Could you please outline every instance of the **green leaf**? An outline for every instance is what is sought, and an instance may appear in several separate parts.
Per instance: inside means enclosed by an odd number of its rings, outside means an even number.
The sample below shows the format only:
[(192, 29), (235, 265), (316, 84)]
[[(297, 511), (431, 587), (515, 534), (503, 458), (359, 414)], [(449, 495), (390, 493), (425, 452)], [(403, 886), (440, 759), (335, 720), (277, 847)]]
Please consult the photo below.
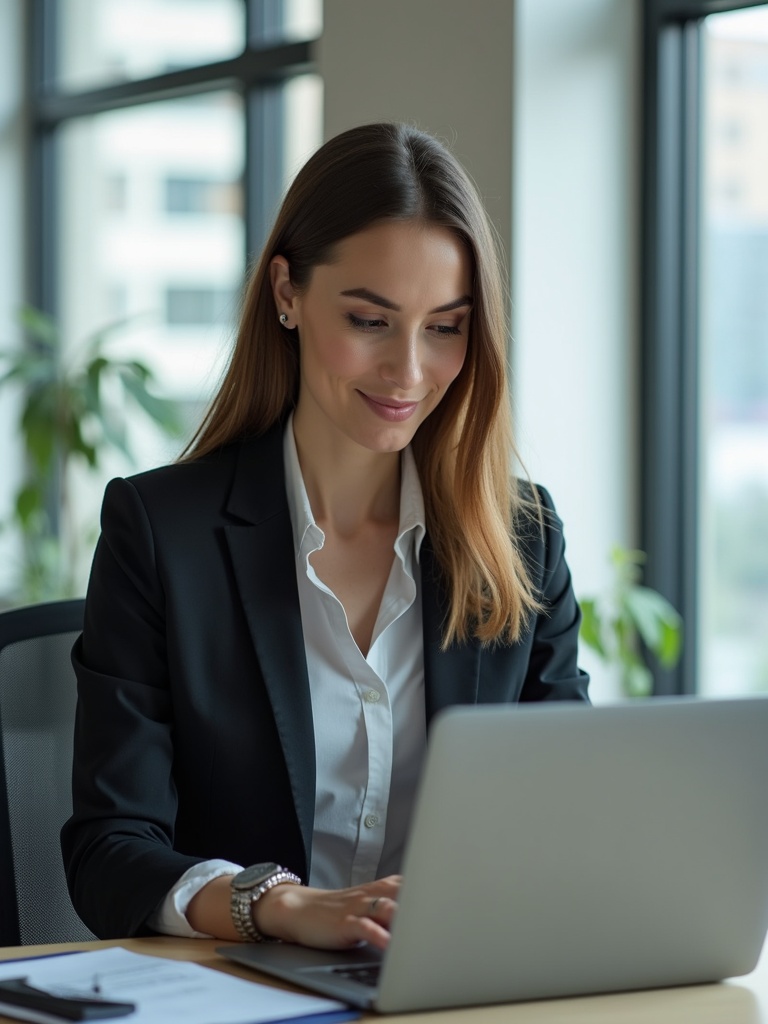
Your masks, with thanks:
[(597, 609), (597, 604), (594, 599), (586, 598), (580, 601), (582, 616), (580, 631), (580, 639), (605, 660), (608, 656), (602, 637), (602, 623), (600, 615)]
[(611, 621), (611, 627), (615, 637), (617, 657), (621, 663), (628, 663), (637, 660), (637, 632), (631, 620), (624, 613), (620, 613)]
[(683, 634), (682, 622), (681, 618), (676, 625), (667, 622), (663, 622), (662, 629), (661, 643), (656, 655), (664, 668), (673, 668), (677, 663), (681, 654)]
[(55, 422), (44, 415), (40, 415), (36, 407), (29, 404), (22, 417), (22, 429), (25, 439), (25, 446), (28, 454), (39, 472), (44, 475), (49, 473), (53, 464), (56, 439)]
[(16, 497), (15, 508), (17, 518), (23, 527), (30, 522), (32, 517), (37, 513), (43, 509), (44, 499), (40, 486), (32, 483), (28, 483), (21, 488)]
[(12, 365), (0, 379), (0, 386), (7, 381), (16, 380), (27, 386), (36, 386), (56, 379), (57, 373), (57, 366), (55, 360), (51, 359), (46, 353), (34, 352), (25, 349), (4, 360)]
[(129, 446), (124, 422), (119, 421), (105, 410), (99, 418), (100, 425), (103, 431), (104, 437), (108, 443), (118, 450), (130, 461), (135, 461)]
[(151, 419), (170, 433), (179, 433), (181, 428), (175, 403), (151, 394), (142, 383), (128, 373), (121, 373), (121, 380), (126, 391), (146, 413)]
[(646, 555), (644, 551), (637, 549), (630, 549), (624, 548), (618, 545), (614, 545), (611, 549), (610, 558), (612, 563), (618, 567), (628, 564), (637, 565), (643, 565), (646, 560)]
[(92, 469), (98, 464), (98, 454), (95, 446), (84, 439), (81, 427), (82, 418), (76, 415), (68, 418), (61, 436), (62, 445), (70, 455), (81, 455)]
[(679, 641), (676, 648), (674, 635), (681, 633), (681, 620), (679, 615), (668, 601), (656, 591), (643, 586), (635, 586), (628, 590), (624, 597), (623, 603), (627, 613), (648, 648), (661, 660), (665, 658), (675, 658), (669, 665), (674, 664), (679, 653)]
[(31, 306), (24, 306), (19, 310), (18, 317), (19, 322), (27, 334), (46, 347), (53, 348), (58, 346), (58, 330), (54, 319), (47, 314)]
[(120, 364), (121, 368), (121, 373), (132, 375), (138, 380), (145, 384), (153, 381), (153, 375), (149, 367), (142, 362), (135, 360), (130, 360)]
[(649, 669), (643, 664), (638, 661), (626, 665), (622, 673), (622, 682), (624, 690), (627, 696), (634, 697), (642, 697), (649, 696), (652, 691), (652, 675)]
[(91, 360), (86, 366), (83, 393), (86, 408), (97, 416), (101, 416), (101, 396), (100, 387), (102, 374), (109, 366), (108, 360), (103, 357), (98, 357)]

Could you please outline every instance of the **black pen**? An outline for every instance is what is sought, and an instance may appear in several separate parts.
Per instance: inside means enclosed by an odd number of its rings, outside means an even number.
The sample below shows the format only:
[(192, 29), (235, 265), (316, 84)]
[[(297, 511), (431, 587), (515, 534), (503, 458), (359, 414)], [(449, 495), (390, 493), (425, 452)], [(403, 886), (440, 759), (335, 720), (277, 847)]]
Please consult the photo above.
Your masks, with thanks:
[(12, 1017), (14, 1008), (36, 1012), (66, 1021), (84, 1021), (126, 1016), (136, 1011), (136, 1005), (132, 1003), (111, 1001), (99, 998), (56, 996), (28, 984), (25, 977), (0, 981), (0, 1009), (7, 1009)]

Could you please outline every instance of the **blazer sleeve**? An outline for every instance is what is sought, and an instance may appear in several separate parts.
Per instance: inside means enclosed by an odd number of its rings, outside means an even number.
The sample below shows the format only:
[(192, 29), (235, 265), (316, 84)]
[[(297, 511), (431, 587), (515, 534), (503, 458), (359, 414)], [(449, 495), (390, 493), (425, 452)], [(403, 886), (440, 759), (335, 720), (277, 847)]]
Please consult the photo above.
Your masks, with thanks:
[(103, 938), (147, 933), (145, 921), (183, 872), (201, 860), (173, 850), (177, 797), (173, 776), (173, 716), (169, 688), (163, 593), (156, 567), (151, 525), (139, 495), (129, 480), (115, 480), (107, 487), (102, 512), (102, 534), (97, 547), (88, 590), (83, 633), (74, 646), (72, 658), (78, 681), (73, 772), (73, 814), (62, 830), (62, 847), (69, 887), (75, 909), (90, 929)]
[(565, 557), (565, 543), (562, 523), (556, 512), (551, 496), (545, 488), (537, 486), (543, 512), (543, 532), (538, 523), (529, 525), (523, 539), (523, 547), (532, 577), (536, 581), (543, 608), (533, 621), (527, 670), (520, 696), (520, 701), (571, 700), (588, 701), (588, 675), (577, 666), (578, 644), (581, 613), (573, 591), (571, 576)]

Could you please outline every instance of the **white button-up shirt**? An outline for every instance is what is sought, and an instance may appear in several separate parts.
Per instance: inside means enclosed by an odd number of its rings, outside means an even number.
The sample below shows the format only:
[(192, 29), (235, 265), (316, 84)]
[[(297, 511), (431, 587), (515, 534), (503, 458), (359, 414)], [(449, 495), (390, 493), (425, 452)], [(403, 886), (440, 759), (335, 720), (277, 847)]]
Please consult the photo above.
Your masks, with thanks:
[[(393, 559), (367, 656), (363, 656), (351, 633), (343, 606), (315, 572), (309, 557), (324, 546), (324, 534), (313, 518), (298, 460), (290, 419), (284, 437), (284, 460), (287, 496), (293, 532), (297, 581), (313, 715), (316, 758), (315, 815), (309, 885), (325, 888), (343, 888), (397, 872), (400, 868), (417, 783), (426, 747), (422, 615), (418, 561), (425, 528), (423, 497), (412, 452), (407, 448), (401, 455), (400, 518)], [(216, 877), (241, 870), (241, 865), (214, 859), (191, 868), (183, 875), (148, 922), (151, 927), (167, 934), (196, 936), (184, 916), (190, 901), (203, 886)]]

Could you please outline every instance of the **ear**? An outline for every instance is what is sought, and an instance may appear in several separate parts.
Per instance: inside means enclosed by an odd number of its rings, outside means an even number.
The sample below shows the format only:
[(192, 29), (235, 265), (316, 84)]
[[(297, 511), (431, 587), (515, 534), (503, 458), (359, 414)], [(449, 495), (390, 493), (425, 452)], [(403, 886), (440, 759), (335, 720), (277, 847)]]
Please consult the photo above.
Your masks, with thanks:
[(285, 326), (289, 328), (296, 326), (297, 302), (298, 294), (290, 279), (290, 268), (287, 260), (282, 255), (277, 255), (270, 261), (270, 280), (278, 316), (285, 313), (289, 318)]

